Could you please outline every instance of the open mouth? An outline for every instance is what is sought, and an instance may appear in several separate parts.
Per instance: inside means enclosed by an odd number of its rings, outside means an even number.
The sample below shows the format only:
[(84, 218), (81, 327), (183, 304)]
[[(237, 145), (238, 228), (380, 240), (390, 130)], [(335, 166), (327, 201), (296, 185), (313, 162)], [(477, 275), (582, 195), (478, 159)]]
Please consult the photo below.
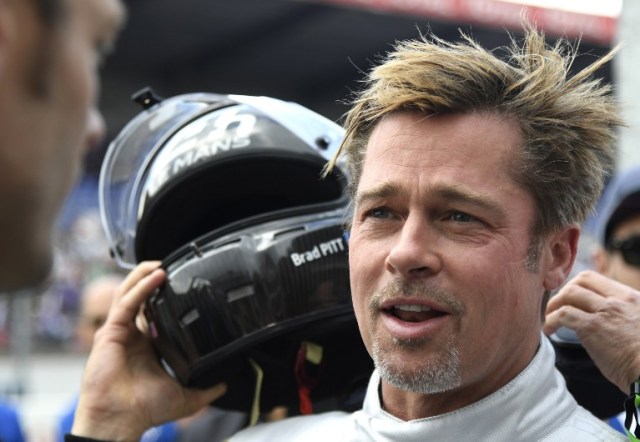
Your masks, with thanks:
[(405, 322), (414, 322), (414, 323), (426, 321), (438, 317), (443, 316), (447, 313), (440, 311), (434, 310), (424, 305), (412, 304), (408, 304), (406, 305), (394, 305), (383, 310), (385, 313)]

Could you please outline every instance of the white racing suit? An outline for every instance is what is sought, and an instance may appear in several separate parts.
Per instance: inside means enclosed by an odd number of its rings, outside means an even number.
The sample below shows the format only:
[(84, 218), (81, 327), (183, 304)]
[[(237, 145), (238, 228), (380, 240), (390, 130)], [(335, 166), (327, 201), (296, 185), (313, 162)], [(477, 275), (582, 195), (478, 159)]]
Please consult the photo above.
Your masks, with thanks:
[(480, 441), (534, 441), (557, 442), (626, 441), (625, 437), (578, 405), (567, 389), (563, 377), (554, 367), (555, 356), (552, 346), (546, 337), (542, 336), (539, 350), (529, 365), (513, 380), (497, 391), (481, 400), (456, 411), (432, 417), (405, 422), (393, 417), (382, 409), (378, 393), (380, 382), (379, 374), (375, 371), (371, 377), (362, 409), (354, 413), (334, 412), (290, 418), (279, 422), (263, 424), (243, 430), (229, 440), (233, 442), (278, 441), (322, 442), (355, 441), (441, 442)]

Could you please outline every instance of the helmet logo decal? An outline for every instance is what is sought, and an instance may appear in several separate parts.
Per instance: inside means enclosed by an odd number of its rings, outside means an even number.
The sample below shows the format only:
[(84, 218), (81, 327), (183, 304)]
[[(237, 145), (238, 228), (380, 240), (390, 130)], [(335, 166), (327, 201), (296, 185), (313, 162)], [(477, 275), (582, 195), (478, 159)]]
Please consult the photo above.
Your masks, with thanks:
[(295, 267), (297, 267), (321, 258), (328, 256), (344, 251), (345, 249), (343, 242), (343, 238), (339, 237), (316, 245), (310, 250), (299, 253), (291, 253), (290, 257)]
[(148, 186), (147, 193), (149, 197), (153, 196), (170, 178), (198, 163), (214, 156), (219, 153), (249, 146), (251, 142), (250, 135), (254, 132), (257, 121), (256, 115), (240, 113), (236, 108), (226, 112), (214, 113), (195, 121), (181, 129), (167, 144), (164, 150), (165, 158), (159, 158), (152, 174), (155, 178)]

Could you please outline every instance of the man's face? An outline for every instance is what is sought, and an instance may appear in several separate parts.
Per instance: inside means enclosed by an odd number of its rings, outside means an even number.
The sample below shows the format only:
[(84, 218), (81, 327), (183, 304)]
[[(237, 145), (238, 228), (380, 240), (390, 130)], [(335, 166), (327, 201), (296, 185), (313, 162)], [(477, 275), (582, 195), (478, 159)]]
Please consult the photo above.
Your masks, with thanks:
[[(432, 394), (442, 398), (440, 412), (458, 408), (485, 396), (508, 382), (529, 363), (539, 345), (541, 298), (545, 289), (544, 272), (526, 270), (531, 228), (535, 213), (533, 198), (511, 178), (511, 163), (521, 140), (517, 124), (510, 120), (482, 113), (428, 117), (407, 112), (385, 117), (375, 128), (369, 141), (361, 179), (357, 189), (349, 249), (353, 303), (363, 339), (383, 377), (383, 396), (386, 403), (399, 395)], [(550, 259), (543, 252), (539, 268), (544, 269)]]
[[(600, 250), (596, 257), (596, 270), (613, 279), (636, 289), (640, 291), (640, 268), (627, 263), (624, 259), (620, 250), (612, 250), (608, 251)], [(612, 241), (617, 242), (623, 241), (635, 237), (640, 237), (640, 214), (636, 216), (629, 218), (617, 225), (611, 235)]]
[(62, 203), (79, 173), (83, 155), (101, 136), (104, 129), (102, 119), (96, 107), (99, 86), (97, 74), (103, 50), (113, 43), (122, 20), (123, 10), (119, 0), (63, 0), (66, 10), (61, 20), (46, 26), (30, 1), (0, 1), (0, 71), (0, 214), (0, 289), (14, 289), (39, 282), (48, 274), (51, 260), (51, 229)]
[(94, 334), (103, 325), (107, 318), (114, 295), (121, 282), (118, 278), (108, 276), (98, 279), (88, 285), (82, 293), (81, 310), (78, 324), (77, 333), (79, 343), (83, 350), (90, 351), (93, 341)]

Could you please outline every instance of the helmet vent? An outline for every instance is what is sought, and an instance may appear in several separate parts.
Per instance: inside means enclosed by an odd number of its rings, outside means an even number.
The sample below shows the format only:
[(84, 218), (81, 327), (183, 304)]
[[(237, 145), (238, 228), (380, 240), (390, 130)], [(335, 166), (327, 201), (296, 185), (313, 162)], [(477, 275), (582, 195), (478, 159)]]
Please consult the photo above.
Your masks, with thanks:
[(227, 300), (229, 303), (251, 296), (255, 295), (255, 291), (253, 285), (247, 285), (227, 292)]
[(192, 309), (187, 313), (180, 318), (180, 323), (182, 327), (187, 327), (200, 318), (200, 317), (199, 313), (197, 309)]

